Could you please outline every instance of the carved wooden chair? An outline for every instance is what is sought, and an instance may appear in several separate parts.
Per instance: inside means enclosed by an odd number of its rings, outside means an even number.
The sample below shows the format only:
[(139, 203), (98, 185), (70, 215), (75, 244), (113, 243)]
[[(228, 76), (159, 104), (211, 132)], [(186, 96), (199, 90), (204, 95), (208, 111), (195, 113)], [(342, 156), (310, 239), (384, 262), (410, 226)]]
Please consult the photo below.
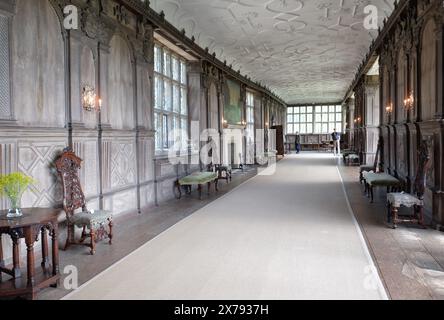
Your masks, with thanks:
[(379, 157), (381, 152), (382, 145), (382, 141), (381, 137), (378, 141), (377, 148), (375, 156), (374, 163), (370, 165), (361, 165), (360, 168), (360, 175), (359, 180), (361, 184), (364, 180), (364, 172), (368, 172), (372, 171), (376, 173), (376, 171), (378, 164)]
[[(113, 228), (112, 213), (104, 210), (94, 210), (88, 211), (78, 175), (78, 171), (82, 161), (70, 148), (66, 148), (55, 162), (57, 170), (62, 181), (63, 189), (63, 204), (67, 219), (67, 237), (66, 244), (64, 249), (67, 250), (71, 244), (82, 244), (89, 236), (90, 242), (86, 246), (90, 247), (90, 253), (95, 254), (95, 242), (106, 237), (109, 239), (109, 244), (112, 244)], [(79, 242), (75, 242), (75, 227), (82, 228), (82, 235)], [(76, 211), (81, 208), (81, 213)], [(109, 228), (108, 232), (106, 229), (107, 224)]]
[[(418, 150), (418, 165), (414, 183), (414, 195), (402, 192), (398, 193), (389, 193), (387, 196), (388, 224), (391, 219), (393, 228), (397, 228), (397, 223), (402, 222), (410, 222), (417, 223), (423, 227), (424, 227), (424, 196), (426, 185), (426, 181), (427, 171), (431, 162), (427, 141), (423, 139)], [(398, 216), (398, 210), (401, 206), (413, 208), (413, 216)]]

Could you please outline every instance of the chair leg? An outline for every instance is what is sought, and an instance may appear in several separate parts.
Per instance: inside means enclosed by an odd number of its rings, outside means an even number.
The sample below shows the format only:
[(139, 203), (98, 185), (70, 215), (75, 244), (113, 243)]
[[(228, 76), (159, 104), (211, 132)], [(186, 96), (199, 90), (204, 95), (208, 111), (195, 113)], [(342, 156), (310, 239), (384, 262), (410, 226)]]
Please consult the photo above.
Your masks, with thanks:
[(109, 232), (108, 236), (109, 238), (109, 242), (110, 246), (112, 244), (113, 232), (113, 221), (111, 220), (109, 220)]
[(175, 183), (176, 184), (175, 187), (177, 188), (177, 192), (176, 199), (181, 199), (182, 195), (181, 188), (181, 186), (177, 180)]
[(96, 247), (95, 238), (96, 238), (95, 231), (93, 227), (90, 227), (90, 241), (91, 239), (90, 246), (91, 250), (90, 251), (91, 255), (94, 255), (95, 253), (95, 245)]
[(82, 231), (82, 235), (80, 241), (78, 242), (83, 243), (87, 236), (86, 230), (86, 226), (84, 226)]
[(74, 225), (68, 224), (67, 229), (67, 237), (65, 245), (64, 250), (66, 250), (68, 249), (70, 245), (74, 243)]
[(424, 219), (424, 211), (423, 206), (420, 206), (416, 209), (418, 209), (419, 217), (419, 225), (423, 227), (424, 228), (425, 228)]
[(391, 205), (388, 201), (387, 203), (387, 223), (390, 224), (391, 222)]

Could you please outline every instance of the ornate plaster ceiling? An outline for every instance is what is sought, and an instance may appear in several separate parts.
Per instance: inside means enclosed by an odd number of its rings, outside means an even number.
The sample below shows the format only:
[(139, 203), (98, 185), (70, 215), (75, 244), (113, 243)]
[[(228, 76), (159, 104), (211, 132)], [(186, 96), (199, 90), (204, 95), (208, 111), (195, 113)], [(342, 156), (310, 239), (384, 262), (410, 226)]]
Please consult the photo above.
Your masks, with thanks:
[(338, 102), (342, 99), (370, 45), (372, 40), (378, 35), (376, 30), (369, 31), (364, 28), (364, 6), (373, 5), (378, 8), (379, 25), (382, 26), (382, 20), (392, 12), (394, 0), (151, 0), (153, 9), (159, 12), (163, 9), (166, 19), (180, 29), (184, 28), (188, 36), (194, 36), (198, 44), (216, 54), (219, 59), (233, 65), (234, 70), (240, 69), (241, 73), (263, 83), (290, 104)]

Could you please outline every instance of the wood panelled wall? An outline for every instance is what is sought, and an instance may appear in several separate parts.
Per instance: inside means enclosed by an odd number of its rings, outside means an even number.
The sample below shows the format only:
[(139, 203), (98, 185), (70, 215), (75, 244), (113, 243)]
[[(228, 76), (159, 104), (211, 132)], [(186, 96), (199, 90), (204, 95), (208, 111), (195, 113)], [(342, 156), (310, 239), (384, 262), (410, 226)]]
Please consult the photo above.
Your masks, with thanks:
[[(444, 224), (444, 165), (443, 88), (443, 38), (444, 6), (441, 0), (418, 0), (402, 2), (394, 11), (398, 18), (385, 35), (377, 51), (380, 65), (379, 76), (379, 133), (383, 140), (382, 163), (385, 171), (398, 177), (406, 182), (407, 191), (412, 191), (417, 165), (417, 149), (420, 141), (425, 139), (429, 142), (433, 163), (427, 175), (427, 189), (425, 201), (428, 212), (437, 226)], [(348, 123), (352, 124), (349, 129), (349, 139), (356, 150), (368, 149), (364, 136), (369, 129), (364, 114), (368, 112), (369, 105), (363, 102), (363, 96), (368, 89), (365, 79), (361, 79), (355, 89), (355, 102), (349, 101)], [(412, 94), (414, 99), (413, 108), (407, 111), (403, 100)], [(363, 116), (363, 121), (357, 124), (353, 122), (357, 115)], [(386, 106), (393, 105), (392, 113), (386, 112)]]
[[(56, 155), (69, 144), (84, 161), (81, 171), (81, 180), (90, 208), (103, 208), (111, 210), (117, 215), (126, 212), (140, 212), (142, 208), (173, 198), (173, 182), (177, 177), (199, 168), (199, 166), (171, 165), (166, 159), (155, 155), (153, 112), (154, 29), (167, 32), (186, 47), (189, 43), (190, 52), (197, 60), (188, 66), (190, 120), (200, 121), (201, 130), (220, 122), (223, 109), (223, 82), (229, 75), (240, 82), (244, 91), (249, 87), (256, 93), (257, 126), (262, 129), (269, 113), (277, 113), (275, 118), (283, 123), (286, 107), (272, 93), (255, 85), (248, 79), (226, 67), (216, 67), (224, 64), (200, 48), (148, 7), (148, 3), (135, 0), (116, 1), (56, 0), (2, 0), (0, 4), (0, 175), (19, 170), (36, 178), (39, 182), (24, 195), (22, 206), (52, 206), (61, 204), (61, 187), (53, 166)], [(100, 113), (83, 110), (81, 104), (82, 89), (86, 85), (93, 87), (104, 102)], [(78, 7), (80, 18), (79, 30), (66, 31), (63, 27), (63, 7), (71, 3)], [(9, 206), (5, 199), (0, 199), (0, 210)]]

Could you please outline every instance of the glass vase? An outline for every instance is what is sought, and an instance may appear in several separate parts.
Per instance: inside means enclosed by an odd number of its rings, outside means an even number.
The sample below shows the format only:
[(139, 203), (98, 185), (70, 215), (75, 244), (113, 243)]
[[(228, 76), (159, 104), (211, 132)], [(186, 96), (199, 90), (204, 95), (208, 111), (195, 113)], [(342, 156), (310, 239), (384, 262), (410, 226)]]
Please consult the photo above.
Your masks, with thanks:
[(10, 209), (9, 209), (7, 214), (7, 218), (14, 218), (21, 217), (23, 214), (22, 210), (20, 207), (20, 200), (21, 196), (20, 196), (16, 198), (9, 198), (11, 205)]

